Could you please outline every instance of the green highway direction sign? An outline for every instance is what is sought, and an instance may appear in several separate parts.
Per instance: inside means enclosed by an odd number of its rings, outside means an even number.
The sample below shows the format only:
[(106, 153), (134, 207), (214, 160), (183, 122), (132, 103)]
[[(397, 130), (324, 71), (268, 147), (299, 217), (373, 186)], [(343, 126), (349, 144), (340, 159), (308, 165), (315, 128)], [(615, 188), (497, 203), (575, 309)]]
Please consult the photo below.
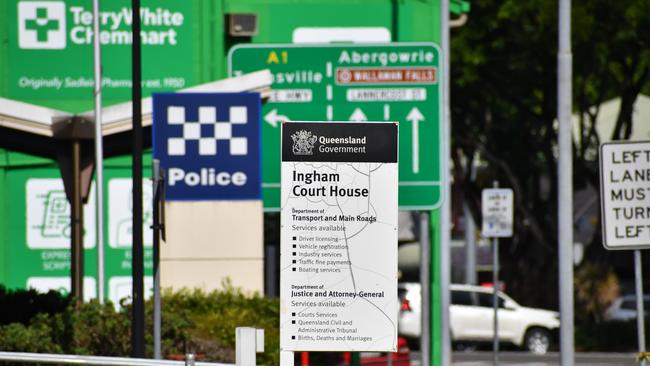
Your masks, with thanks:
[(305, 45), (287, 44), (241, 45), (234, 47), (228, 55), (229, 73), (233, 76), (268, 68), (273, 75), (272, 93), (268, 101), (263, 107), (263, 192), (265, 209), (276, 210), (280, 208), (280, 122), (285, 121), (396, 121), (400, 123), (399, 151), (399, 205), (401, 209), (424, 210), (436, 208), (441, 203), (442, 155), (441, 145), (442, 129), (441, 51), (434, 43), (393, 43), (389, 44), (351, 44)]

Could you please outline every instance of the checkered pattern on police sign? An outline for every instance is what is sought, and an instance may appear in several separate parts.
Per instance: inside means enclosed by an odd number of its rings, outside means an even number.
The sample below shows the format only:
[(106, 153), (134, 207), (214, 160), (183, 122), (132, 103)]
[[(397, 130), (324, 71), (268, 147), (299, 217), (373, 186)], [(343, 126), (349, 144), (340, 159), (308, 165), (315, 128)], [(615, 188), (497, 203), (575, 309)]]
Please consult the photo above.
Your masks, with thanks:
[[(182, 156), (186, 155), (187, 141), (198, 141), (198, 153), (202, 156), (210, 156), (217, 155), (217, 140), (225, 140), (229, 141), (229, 151), (230, 155), (240, 156), (247, 155), (248, 142), (246, 137), (232, 137), (232, 125), (241, 125), (247, 123), (247, 108), (244, 106), (233, 106), (229, 107), (229, 121), (217, 121), (217, 112), (216, 107), (208, 106), (202, 106), (198, 108), (199, 116), (198, 121), (186, 121), (185, 114), (185, 107), (179, 106), (168, 106), (167, 111), (167, 123), (170, 125), (182, 125), (182, 137), (170, 137), (167, 141), (167, 151), (169, 156)], [(213, 134), (206, 136), (202, 135), (202, 125), (213, 125)]]

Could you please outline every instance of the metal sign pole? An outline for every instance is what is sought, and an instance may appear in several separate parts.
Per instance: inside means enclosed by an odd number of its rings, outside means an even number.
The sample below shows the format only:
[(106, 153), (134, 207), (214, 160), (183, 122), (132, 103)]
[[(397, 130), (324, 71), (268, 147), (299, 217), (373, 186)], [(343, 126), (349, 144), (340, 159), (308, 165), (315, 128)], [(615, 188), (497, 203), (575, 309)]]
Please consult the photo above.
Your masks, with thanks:
[(143, 281), (144, 269), (143, 259), (144, 255), (142, 221), (143, 208), (142, 197), (142, 152), (143, 147), (142, 134), (142, 100), (141, 47), (140, 0), (132, 0), (132, 32), (133, 36), (132, 53), (132, 117), (133, 124), (132, 133), (132, 202), (133, 206), (132, 227), (132, 300), (133, 307), (131, 333), (132, 357), (145, 357), (144, 341), (145, 337), (144, 326), (144, 285)]
[[(102, 100), (101, 91), (102, 87), (101, 64), (101, 57), (99, 37), (93, 37), (94, 55), (94, 82), (95, 110), (95, 156), (96, 178), (96, 239), (97, 245), (98, 297), (100, 305), (104, 303), (104, 279), (105, 275), (104, 262), (104, 238), (103, 175), (103, 148), (102, 125)], [(93, 0), (93, 28), (94, 34), (100, 34), (99, 19), (99, 0)]]
[(499, 278), (498, 274), (499, 268), (499, 259), (498, 238), (494, 237), (492, 241), (493, 241), (493, 308), (494, 312), (493, 327), (494, 327), (493, 332), (494, 336), (493, 341), (493, 362), (494, 366), (498, 365), (499, 340), (498, 325), (498, 284)]
[(443, 131), (444, 135), (442, 168), (443, 182), (440, 230), (441, 230), (439, 255), (440, 277), (440, 301), (439, 305), (441, 310), (440, 317), (440, 364), (444, 366), (451, 366), (451, 345), (450, 316), (449, 309), (451, 301), (450, 285), (451, 281), (451, 198), (450, 192), (451, 188), (449, 163), (451, 159), (451, 121), (450, 98), (450, 73), (449, 18), (449, 0), (441, 0), (440, 5), (440, 13), (442, 61), (443, 74), (442, 81), (442, 87)]
[(431, 357), (431, 310), (431, 258), (431, 238), (429, 228), (429, 224), (430, 220), (428, 212), (421, 212), (419, 216), (420, 222), (420, 246), (421, 250), (420, 263), (421, 302), (421, 309), (424, 309), (421, 313), (421, 335), (420, 342), (421, 360), (423, 365), (429, 365)]
[[(638, 343), (639, 353), (644, 353), (646, 350), (645, 342), (644, 305), (644, 295), (643, 288), (641, 250), (634, 250), (635, 272), (636, 303), (637, 315), (637, 321)], [(645, 359), (641, 359), (641, 365), (644, 366), (647, 364)]]
[(160, 260), (160, 218), (159, 211), (161, 195), (161, 188), (160, 190), (161, 179), (160, 160), (153, 159), (152, 164), (153, 212), (153, 259), (154, 281), (154, 298), (153, 321), (154, 355), (154, 359), (162, 359), (161, 346), (161, 311), (160, 276), (159, 266)]
[[(493, 317), (493, 365), (498, 366), (499, 339), (498, 332), (498, 283), (499, 279), (498, 275), (499, 267), (499, 259), (498, 238), (494, 237), (492, 240), (493, 244)], [(498, 188), (499, 186), (498, 182), (494, 180), (493, 184), (493, 188)]]
[(559, 128), (558, 129), (558, 144), (559, 148), (558, 165), (558, 257), (559, 267), (560, 337), (560, 366), (573, 366), (575, 361), (574, 351), (574, 300), (573, 296), (574, 286), (573, 260), (573, 182), (571, 122), (572, 104), (572, 64), (571, 41), (571, 0), (559, 0), (558, 59), (558, 71), (557, 80), (558, 86), (557, 103)]

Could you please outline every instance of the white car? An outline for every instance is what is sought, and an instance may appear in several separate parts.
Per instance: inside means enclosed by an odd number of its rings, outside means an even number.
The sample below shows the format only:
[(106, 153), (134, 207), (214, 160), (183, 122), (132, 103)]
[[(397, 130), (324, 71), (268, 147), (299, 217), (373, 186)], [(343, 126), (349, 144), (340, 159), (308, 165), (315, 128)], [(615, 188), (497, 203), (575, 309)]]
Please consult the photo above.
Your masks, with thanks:
[[(632, 294), (627, 294), (615, 299), (607, 309), (604, 315), (605, 320), (610, 321), (629, 321), (637, 318), (636, 301), (636, 295)], [(648, 316), (648, 310), (650, 310), (650, 295), (644, 295), (644, 312), (645, 316)]]
[[(553, 332), (559, 328), (559, 316), (557, 312), (520, 306), (513, 300), (503, 293), (499, 291), (499, 306), (498, 313), (500, 342), (508, 342), (537, 354), (545, 354), (551, 346)], [(450, 322), (452, 341), (459, 343), (482, 342), (490, 342), (493, 338), (493, 300), (492, 289), (478, 286), (466, 285), (451, 285)], [(402, 283), (397, 286), (401, 302), (401, 307), (398, 328), (401, 335), (411, 338), (418, 338), (421, 333), (421, 292), (419, 283)]]

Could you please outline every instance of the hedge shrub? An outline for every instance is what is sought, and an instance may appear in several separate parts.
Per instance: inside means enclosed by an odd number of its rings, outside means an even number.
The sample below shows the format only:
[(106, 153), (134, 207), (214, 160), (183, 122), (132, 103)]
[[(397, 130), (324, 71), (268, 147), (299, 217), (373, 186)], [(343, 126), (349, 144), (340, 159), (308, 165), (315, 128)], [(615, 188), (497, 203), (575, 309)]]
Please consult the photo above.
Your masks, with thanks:
[[(636, 320), (628, 321), (615, 321), (596, 323), (589, 323), (577, 324), (575, 328), (575, 344), (578, 351), (588, 352), (592, 351), (605, 352), (638, 352), (637, 341), (637, 331)], [(646, 329), (650, 326), (650, 322), (646, 318)]]
[(4, 325), (12, 323), (20, 323), (26, 325), (38, 314), (44, 313), (48, 315), (62, 313), (66, 309), (69, 304), (69, 298), (61, 296), (59, 292), (53, 291), (43, 294), (32, 289), (28, 290), (10, 290), (2, 285), (0, 285), (0, 316), (0, 325)]
[[(177, 292), (164, 291), (162, 295), (162, 355), (182, 357), (187, 351), (196, 353), (200, 359), (207, 361), (235, 363), (235, 327), (248, 326), (265, 329), (265, 352), (258, 355), (258, 363), (271, 366), (279, 364), (279, 307), (278, 300), (265, 298), (259, 295), (248, 295), (226, 283), (223, 290), (206, 293), (199, 290), (185, 290)], [(0, 326), (0, 349), (7, 351), (113, 356), (128, 357), (130, 353), (131, 315), (131, 306), (123, 303), (118, 311), (112, 303), (100, 304), (96, 301), (77, 304), (53, 292), (44, 297), (29, 291), (5, 291), (0, 294), (0, 303), (11, 303), (11, 297), (32, 299), (26, 302), (34, 305), (31, 310), (22, 311), (16, 322), (11, 322), (5, 311), (6, 322)], [(153, 357), (153, 341), (152, 332), (153, 305), (151, 300), (145, 304), (146, 356)]]
[[(53, 291), (46, 294), (22, 290), (9, 291), (0, 286), (0, 345), (0, 349), (4, 351), (116, 356), (130, 356), (131, 306), (123, 303), (118, 311), (112, 303), (100, 304), (95, 301), (87, 303), (77, 304)], [(196, 353), (204, 361), (235, 363), (235, 327), (248, 326), (265, 329), (265, 352), (258, 355), (258, 364), (271, 366), (279, 364), (279, 304), (277, 299), (268, 299), (256, 294), (248, 295), (226, 283), (223, 290), (206, 293), (199, 290), (164, 291), (162, 295), (162, 351), (164, 355), (182, 357), (188, 351)], [(636, 352), (636, 321), (625, 322), (577, 323), (575, 338), (577, 351), (599, 351)], [(151, 300), (145, 304), (146, 318), (146, 356), (153, 357), (152, 323), (153, 305)]]

